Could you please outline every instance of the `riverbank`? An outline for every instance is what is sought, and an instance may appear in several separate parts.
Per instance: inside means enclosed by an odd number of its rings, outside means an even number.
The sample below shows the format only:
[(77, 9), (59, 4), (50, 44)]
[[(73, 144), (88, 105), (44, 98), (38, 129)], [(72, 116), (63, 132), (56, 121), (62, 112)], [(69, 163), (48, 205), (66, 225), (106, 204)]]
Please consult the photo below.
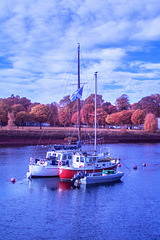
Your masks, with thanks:
[[(8, 129), (4, 127), (0, 129), (0, 146), (13, 146), (36, 145), (60, 144), (62, 144), (73, 142), (73, 143), (77, 143), (77, 136), (78, 130), (74, 128), (70, 127), (62, 128), (64, 127), (45, 127), (41, 129), (38, 127), (27, 127), (21, 128), (23, 127)], [(97, 129), (97, 143), (133, 143), (137, 142), (141, 143), (148, 142), (160, 142), (160, 133), (159, 129), (156, 133), (150, 133), (143, 130), (128, 130), (124, 132), (119, 129)], [(82, 128), (82, 141), (85, 145), (85, 143), (94, 143), (94, 128)]]

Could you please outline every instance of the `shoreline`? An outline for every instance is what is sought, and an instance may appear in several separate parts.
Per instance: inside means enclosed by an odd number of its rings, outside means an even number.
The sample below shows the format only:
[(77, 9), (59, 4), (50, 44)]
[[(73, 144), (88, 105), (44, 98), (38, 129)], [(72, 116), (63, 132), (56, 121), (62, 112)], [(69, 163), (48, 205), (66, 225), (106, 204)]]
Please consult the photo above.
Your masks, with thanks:
[[(5, 128), (0, 128), (0, 147), (9, 146), (16, 146), (39, 145), (62, 144), (77, 143), (77, 138), (78, 130), (72, 127), (65, 127), (67, 128), (62, 127), (44, 128), (40, 129), (39, 127), (21, 127), (8, 130)], [(155, 133), (150, 133), (143, 130), (128, 130), (124, 133), (120, 130), (97, 129), (97, 144), (112, 143), (156, 143), (160, 142), (160, 129)], [(82, 128), (82, 144), (89, 143), (94, 143), (94, 128)], [(71, 140), (72, 137), (72, 142)]]

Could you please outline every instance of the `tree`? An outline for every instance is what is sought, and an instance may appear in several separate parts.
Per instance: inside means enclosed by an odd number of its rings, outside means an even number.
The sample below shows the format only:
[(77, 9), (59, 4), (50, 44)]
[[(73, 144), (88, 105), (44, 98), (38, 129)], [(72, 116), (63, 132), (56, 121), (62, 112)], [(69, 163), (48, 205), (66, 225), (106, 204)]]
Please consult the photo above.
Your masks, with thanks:
[(120, 124), (120, 120), (118, 119), (120, 119), (120, 115), (122, 115), (118, 112), (117, 112), (115, 113), (114, 113), (110, 115), (110, 120), (113, 122), (111, 123), (115, 125)]
[[(70, 100), (70, 96), (68, 95), (69, 96), (65, 96), (61, 101), (60, 99), (59, 106), (60, 115), (61, 115), (61, 114), (64, 110), (65, 115), (66, 113), (68, 118), (69, 116), (69, 120), (67, 120), (68, 123), (67, 124), (68, 126), (71, 122), (71, 119), (73, 114), (76, 112), (77, 112), (77, 99), (76, 101), (72, 101)], [(62, 120), (63, 116), (62, 116), (58, 116), (60, 117), (60, 118), (61, 123), (65, 121)], [(81, 104), (82, 106), (82, 102), (81, 100)], [(66, 125), (65, 123), (64, 125)], [(58, 114), (59, 115), (59, 112)]]
[(30, 121), (29, 120), (29, 113), (25, 111), (21, 111), (17, 113), (16, 116), (16, 122), (18, 125), (25, 126), (26, 122)]
[(108, 112), (106, 113), (110, 114), (118, 112), (117, 111), (117, 110), (116, 106), (112, 105), (111, 104), (108, 108)]
[(48, 106), (50, 110), (49, 121), (51, 125), (56, 126), (54, 125), (58, 124), (58, 104), (54, 102), (50, 104), (48, 104)]
[(106, 112), (108, 113), (106, 114), (111, 114), (117, 112), (116, 106), (112, 105), (110, 102), (106, 102), (102, 104), (102, 109)]
[[(85, 101), (85, 104), (95, 104), (95, 94), (91, 94)], [(97, 94), (97, 107), (101, 107), (104, 101), (102, 98), (102, 95)]]
[(131, 118), (133, 111), (129, 110), (122, 110), (124, 111), (114, 113), (110, 115), (108, 115), (106, 119), (105, 119), (108, 125), (109, 124), (116, 125), (120, 124), (121, 125), (128, 124), (132, 124), (131, 119)]
[[(106, 113), (102, 108), (98, 108), (97, 111), (97, 125), (102, 126), (106, 125), (105, 124), (105, 119), (107, 115), (107, 111)], [(92, 125), (96, 124), (95, 123), (95, 110), (92, 115), (90, 117), (89, 123)]]
[(72, 116), (71, 121), (73, 124), (77, 125), (77, 119), (78, 115), (76, 111)]
[(30, 100), (25, 97), (21, 97), (23, 98), (20, 98), (18, 102), (20, 103), (18, 104), (21, 104), (27, 111), (28, 109), (31, 104), (31, 100)]
[(50, 110), (48, 106), (43, 104), (38, 104), (40, 105), (36, 105), (36, 106), (31, 108), (31, 114), (34, 121), (40, 123), (40, 130), (42, 127), (42, 123), (48, 121), (49, 113), (50, 115)]
[(66, 106), (62, 107), (61, 107), (58, 112), (58, 117), (60, 125), (66, 126), (70, 125), (71, 122), (70, 109)]
[(10, 107), (15, 104), (18, 104), (19, 98), (19, 96), (17, 96), (15, 97), (13, 93), (11, 96), (12, 97), (10, 97), (6, 99), (5, 98), (5, 103)]
[(150, 113), (146, 115), (145, 120), (144, 126), (144, 130), (151, 132), (155, 132), (156, 131), (158, 127), (158, 123), (156, 118), (154, 114)]
[(15, 120), (14, 113), (12, 112), (8, 112), (8, 124), (7, 129), (10, 130), (15, 126), (15, 122), (14, 124)]
[(21, 104), (14, 104), (14, 106), (13, 104), (11, 108), (15, 115), (19, 112), (21, 111), (25, 111), (26, 110), (24, 106)]
[(64, 99), (60, 100), (59, 105), (60, 107), (64, 107), (65, 106), (70, 105), (71, 102), (70, 97), (69, 95), (66, 96), (62, 98)]
[(107, 115), (106, 119), (105, 117), (105, 122), (109, 125), (113, 125), (114, 124), (113, 115), (112, 117), (113, 114), (109, 115)]
[(133, 111), (129, 110), (124, 110), (120, 112), (119, 111), (118, 118), (119, 124), (125, 125), (126, 124), (130, 124), (131, 126), (132, 122), (131, 119)]
[(130, 106), (129, 99), (128, 95), (124, 94), (116, 100), (116, 104), (115, 102), (118, 111), (128, 110)]
[(153, 95), (153, 93), (151, 96), (147, 96), (141, 99), (137, 104), (137, 109), (140, 109), (144, 111), (146, 113), (144, 114), (152, 113), (156, 115), (154, 116), (160, 117), (160, 95), (158, 94)]
[(93, 115), (95, 110), (95, 106), (93, 102), (92, 104), (85, 104), (85, 105), (81, 111), (82, 122), (85, 124), (89, 125), (90, 123), (90, 119), (92, 114)]
[(7, 124), (8, 118), (8, 109), (9, 109), (7, 104), (3, 101), (0, 101), (0, 121), (1, 127), (3, 124)]
[(131, 119), (132, 123), (136, 125), (143, 124), (144, 123), (145, 115), (145, 114), (142, 110), (138, 109), (135, 111), (134, 112), (132, 115)]

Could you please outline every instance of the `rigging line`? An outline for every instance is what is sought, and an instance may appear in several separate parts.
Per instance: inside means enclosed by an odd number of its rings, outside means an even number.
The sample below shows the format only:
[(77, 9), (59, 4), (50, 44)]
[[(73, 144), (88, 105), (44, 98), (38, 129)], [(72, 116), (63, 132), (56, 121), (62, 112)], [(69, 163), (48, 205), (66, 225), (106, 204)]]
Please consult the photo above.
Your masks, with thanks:
[(80, 54), (81, 56), (81, 60), (82, 64), (85, 74), (83, 75), (86, 75), (87, 81), (88, 83), (88, 78), (85, 65), (85, 61), (83, 59), (82, 53)]
[(128, 167), (127, 166), (122, 160), (120, 160), (123, 164), (129, 171), (130, 173), (131, 171), (132, 170)]
[[(61, 93), (63, 88), (64, 88), (64, 85), (67, 86), (70, 78), (73, 67), (75, 62), (77, 51), (74, 52), (76, 52), (75, 55), (75, 56), (70, 65), (68, 72), (66, 73), (66, 77), (64, 78), (60, 88), (59, 92), (57, 96), (57, 100), (58, 99), (60, 95), (60, 91)], [(65, 95), (66, 89), (67, 87), (66, 86), (64, 93)], [(67, 79), (67, 84), (64, 82), (66, 82), (66, 78)], [(68, 80), (67, 78), (68, 77)]]
[[(36, 147), (36, 152), (39, 145), (43, 135), (44, 135), (44, 128), (42, 132), (42, 133), (38, 142), (37, 146)], [(69, 70), (70, 74), (71, 76), (71, 71), (73, 67), (76, 57), (77, 56), (75, 56), (73, 61), (71, 62), (70, 71)], [(57, 100), (60, 94), (60, 92), (64, 85), (65, 79), (66, 78), (64, 78), (59, 92), (57, 98)], [(47, 121), (50, 119), (51, 115), (51, 113), (50, 113), (47, 119)], [(68, 74), (69, 73), (66, 73), (66, 77)], [(67, 84), (69, 80), (69, 76), (68, 79)], [(65, 90), (66, 92), (66, 89)]]

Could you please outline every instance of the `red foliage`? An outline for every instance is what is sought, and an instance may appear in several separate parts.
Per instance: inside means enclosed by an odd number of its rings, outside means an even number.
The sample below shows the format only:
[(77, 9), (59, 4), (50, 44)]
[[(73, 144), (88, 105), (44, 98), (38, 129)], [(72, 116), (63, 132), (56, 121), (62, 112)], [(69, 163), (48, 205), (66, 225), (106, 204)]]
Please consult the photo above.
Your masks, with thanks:
[(144, 126), (144, 130), (151, 132), (155, 132), (156, 131), (158, 127), (158, 123), (156, 117), (155, 119), (155, 115), (150, 113), (151, 114), (147, 114), (145, 120)]
[(143, 124), (144, 123), (145, 115), (145, 114), (142, 110), (138, 109), (132, 114), (131, 121), (134, 122), (132, 123), (136, 125)]

